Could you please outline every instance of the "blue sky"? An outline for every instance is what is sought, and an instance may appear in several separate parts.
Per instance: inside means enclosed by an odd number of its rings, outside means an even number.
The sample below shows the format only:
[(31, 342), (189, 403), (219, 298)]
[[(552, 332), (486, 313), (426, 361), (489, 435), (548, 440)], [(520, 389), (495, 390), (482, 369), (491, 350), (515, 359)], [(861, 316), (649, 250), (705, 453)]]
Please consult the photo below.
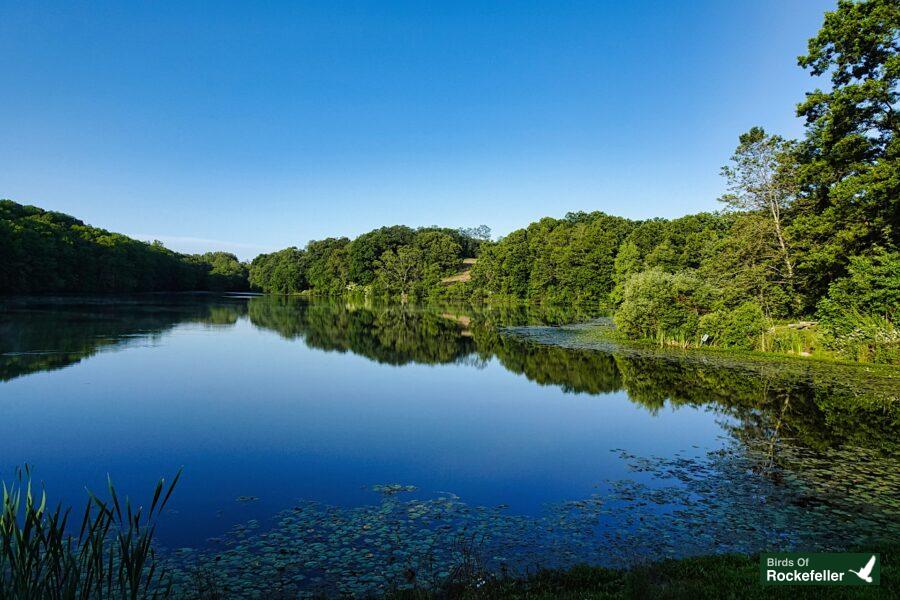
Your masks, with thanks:
[(818, 83), (795, 63), (833, 3), (810, 0), (607, 2), (170, 2), (0, 2), (0, 196), (68, 213), (110, 230), (159, 239), (179, 251), (230, 250), (243, 257), (323, 237), (358, 234), (385, 224), (469, 226), (485, 223), (499, 236), (544, 216), (561, 216), (571, 210), (600, 210), (629, 217), (674, 216), (716, 208), (723, 186), (718, 172), (733, 150), (738, 134), (756, 124), (792, 137), (803, 131), (793, 106)]

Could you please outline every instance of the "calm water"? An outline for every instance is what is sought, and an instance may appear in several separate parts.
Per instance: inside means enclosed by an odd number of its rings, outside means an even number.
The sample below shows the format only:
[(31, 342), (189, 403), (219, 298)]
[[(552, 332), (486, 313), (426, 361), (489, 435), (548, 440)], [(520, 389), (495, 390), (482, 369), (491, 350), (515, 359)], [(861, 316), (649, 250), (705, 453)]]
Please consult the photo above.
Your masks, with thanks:
[[(456, 558), (442, 550), (477, 531), (486, 562), (511, 568), (584, 561), (614, 563), (660, 555), (764, 548), (829, 547), (900, 538), (897, 385), (848, 369), (728, 363), (705, 355), (673, 355), (598, 346), (579, 328), (546, 327), (578, 317), (511, 310), (410, 309), (260, 297), (150, 297), (108, 299), (9, 299), (0, 304), (0, 405), (3, 410), (0, 473), (8, 477), (17, 464), (31, 463), (52, 499), (81, 504), (85, 488), (103, 490), (107, 473), (129, 495), (144, 499), (158, 478), (185, 469), (159, 539), (182, 560), (215, 561), (239, 586), (247, 553), (265, 557), (273, 573), (288, 573), (298, 585), (357, 592), (375, 588), (430, 552), (449, 565)], [(434, 577), (448, 573), (448, 565), (436, 564)], [(413, 492), (373, 486), (416, 486)]]

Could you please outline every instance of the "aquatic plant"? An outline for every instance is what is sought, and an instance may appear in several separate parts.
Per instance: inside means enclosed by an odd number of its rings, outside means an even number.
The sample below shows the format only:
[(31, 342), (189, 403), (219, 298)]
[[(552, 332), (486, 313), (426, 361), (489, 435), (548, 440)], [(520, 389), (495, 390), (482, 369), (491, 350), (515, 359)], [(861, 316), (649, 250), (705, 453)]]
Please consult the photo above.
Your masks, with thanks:
[(3, 496), (0, 511), (0, 597), (12, 600), (76, 600), (102, 598), (129, 600), (168, 598), (171, 594), (169, 579), (159, 563), (153, 544), (157, 520), (168, 502), (180, 476), (180, 470), (168, 486), (162, 478), (157, 484), (148, 510), (132, 504), (127, 497), (121, 502), (112, 481), (108, 482), (109, 500), (102, 500), (90, 492), (77, 535), (72, 530), (70, 520), (71, 510), (58, 505), (52, 511), (47, 508), (47, 497), (43, 488), (38, 495), (33, 489), (31, 468), (27, 465), (16, 470), (16, 476), (10, 485), (2, 484)]
[(597, 492), (585, 498), (547, 505), (539, 515), (513, 514), (504, 506), (472, 506), (449, 492), (422, 499), (414, 486), (395, 484), (375, 486), (380, 503), (344, 508), (304, 500), (277, 515), (270, 525), (253, 520), (235, 527), (211, 548), (177, 550), (167, 561), (176, 595), (188, 597), (202, 587), (224, 597), (256, 598), (338, 596), (364, 597), (409, 591), (428, 596), (441, 591), (467, 592), (548, 569), (570, 569), (581, 563), (627, 570), (651, 561), (721, 553), (751, 554), (766, 550), (834, 551), (849, 547), (878, 546), (900, 542), (900, 457), (850, 445), (818, 452), (776, 437), (766, 440), (735, 440), (707, 453), (687, 452), (671, 457), (640, 457), (615, 449), (635, 477), (597, 483)]

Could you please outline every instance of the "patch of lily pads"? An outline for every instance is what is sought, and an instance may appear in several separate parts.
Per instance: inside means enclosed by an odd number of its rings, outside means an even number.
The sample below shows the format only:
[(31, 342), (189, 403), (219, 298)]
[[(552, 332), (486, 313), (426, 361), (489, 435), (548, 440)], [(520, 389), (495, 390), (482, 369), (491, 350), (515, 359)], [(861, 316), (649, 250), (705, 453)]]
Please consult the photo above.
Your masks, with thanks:
[(442, 493), (426, 499), (410, 498), (415, 486), (396, 484), (374, 486), (381, 502), (350, 508), (303, 501), (280, 513), (265, 527), (255, 519), (239, 525), (204, 549), (185, 548), (167, 553), (177, 589), (194, 589), (200, 579), (229, 597), (266, 598), (276, 591), (294, 596), (369, 596), (397, 588), (436, 588), (452, 580), (520, 574), (542, 567), (565, 567), (580, 563), (623, 567), (659, 558), (711, 553), (774, 550), (835, 550), (849, 546), (900, 541), (900, 458), (853, 446), (816, 452), (783, 440), (733, 443), (703, 456), (641, 457), (615, 450), (635, 474), (635, 479), (602, 482), (591, 497), (550, 505), (538, 516), (514, 514), (504, 505), (492, 507), (470, 506), (454, 494)]

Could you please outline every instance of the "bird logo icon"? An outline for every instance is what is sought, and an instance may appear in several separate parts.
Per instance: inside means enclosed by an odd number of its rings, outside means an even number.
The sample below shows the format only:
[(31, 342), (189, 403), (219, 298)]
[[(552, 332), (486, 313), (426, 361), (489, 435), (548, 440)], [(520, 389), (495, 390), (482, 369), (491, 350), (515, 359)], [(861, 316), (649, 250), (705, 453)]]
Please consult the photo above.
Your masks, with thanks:
[(848, 569), (849, 572), (854, 573), (858, 577), (864, 581), (871, 584), (873, 580), (871, 576), (871, 573), (874, 567), (876, 560), (876, 556), (872, 555), (866, 565), (861, 569), (859, 571), (855, 571), (851, 569)]

